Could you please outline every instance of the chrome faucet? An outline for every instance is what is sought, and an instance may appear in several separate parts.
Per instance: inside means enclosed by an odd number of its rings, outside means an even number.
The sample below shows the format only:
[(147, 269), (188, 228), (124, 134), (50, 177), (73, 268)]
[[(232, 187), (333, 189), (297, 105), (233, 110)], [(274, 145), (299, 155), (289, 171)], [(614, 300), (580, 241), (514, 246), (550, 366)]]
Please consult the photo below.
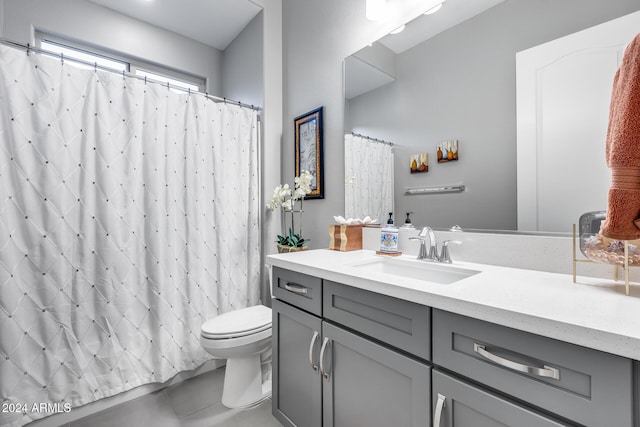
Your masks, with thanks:
[(433, 230), (429, 227), (425, 227), (427, 230), (430, 241), (430, 247), (429, 254), (427, 258), (428, 260), (433, 261), (440, 261), (438, 254), (437, 241), (437, 239)]
[[(430, 227), (427, 226), (422, 228), (418, 236), (408, 238), (411, 240), (420, 240), (420, 245), (417, 257), (418, 260), (424, 260), (433, 262), (452, 263), (448, 247), (450, 243), (459, 244), (463, 242), (456, 240), (447, 240), (442, 243), (441, 252), (438, 256), (438, 245), (437, 238), (434, 232)], [(426, 238), (428, 238), (430, 243), (430, 248), (428, 252), (426, 246)]]
[[(423, 227), (418, 236), (408, 238), (411, 240), (420, 240), (420, 246), (417, 258), (419, 260), (435, 261), (436, 263), (439, 259), (437, 252), (437, 239), (434, 232), (429, 226)], [(430, 243), (430, 248), (428, 254), (426, 247), (426, 239), (428, 236)]]

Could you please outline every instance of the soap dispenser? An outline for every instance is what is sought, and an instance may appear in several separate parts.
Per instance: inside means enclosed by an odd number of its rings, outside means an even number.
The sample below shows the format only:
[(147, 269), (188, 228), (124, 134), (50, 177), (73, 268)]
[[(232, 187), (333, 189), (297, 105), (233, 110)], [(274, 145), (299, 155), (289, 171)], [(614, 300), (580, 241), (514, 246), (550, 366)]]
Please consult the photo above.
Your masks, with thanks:
[(393, 212), (389, 212), (389, 218), (386, 225), (381, 229), (380, 251), (384, 253), (398, 253), (398, 228), (394, 224), (392, 216), (393, 216)]
[(414, 212), (406, 212), (406, 218), (403, 225), (399, 228), (406, 230), (411, 230), (415, 229), (414, 225), (412, 223), (410, 216)]

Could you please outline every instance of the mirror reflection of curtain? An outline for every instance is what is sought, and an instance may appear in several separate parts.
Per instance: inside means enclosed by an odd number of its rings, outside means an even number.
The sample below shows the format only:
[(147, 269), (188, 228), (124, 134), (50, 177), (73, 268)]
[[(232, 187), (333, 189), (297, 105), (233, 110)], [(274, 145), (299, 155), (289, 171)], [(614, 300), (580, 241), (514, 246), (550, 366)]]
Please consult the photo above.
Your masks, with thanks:
[(394, 165), (392, 144), (378, 142), (364, 137), (351, 134), (345, 134), (345, 218), (363, 218), (368, 215), (382, 223), (387, 217), (388, 213), (393, 211), (394, 189)]

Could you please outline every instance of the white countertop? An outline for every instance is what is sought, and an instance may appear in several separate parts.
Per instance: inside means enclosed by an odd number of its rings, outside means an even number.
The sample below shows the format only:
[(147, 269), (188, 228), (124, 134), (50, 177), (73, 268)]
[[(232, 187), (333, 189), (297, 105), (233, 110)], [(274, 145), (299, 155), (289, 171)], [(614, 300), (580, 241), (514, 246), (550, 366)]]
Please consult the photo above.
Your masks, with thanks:
[[(624, 283), (578, 276), (578, 283), (574, 284), (571, 275), (544, 272), (454, 261), (451, 267), (480, 270), (480, 273), (449, 284), (441, 284), (372, 271), (366, 268), (356, 268), (355, 265), (380, 258), (374, 251), (363, 251), (342, 252), (325, 249), (319, 249), (294, 253), (267, 256), (267, 264), (300, 272), (340, 283), (502, 325), (634, 359), (640, 361), (640, 286), (631, 284), (631, 296), (624, 295)], [(412, 263), (425, 263), (405, 255), (393, 258)], [(436, 264), (445, 268), (450, 267), (444, 264)]]

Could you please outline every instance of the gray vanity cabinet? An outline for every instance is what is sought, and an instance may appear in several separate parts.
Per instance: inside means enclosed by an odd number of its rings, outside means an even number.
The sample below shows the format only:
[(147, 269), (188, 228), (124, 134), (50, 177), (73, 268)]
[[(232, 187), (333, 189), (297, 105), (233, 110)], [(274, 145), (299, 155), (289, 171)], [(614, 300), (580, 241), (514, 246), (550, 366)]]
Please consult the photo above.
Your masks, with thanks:
[(273, 334), (273, 414), (286, 427), (390, 427), (487, 427), (500, 426), (523, 427), (553, 426), (640, 427), (640, 362), (526, 332), (291, 271), (274, 267)]
[[(422, 357), (428, 354), (430, 342), (430, 309), (413, 303), (358, 290), (327, 281), (315, 282), (316, 278), (273, 267), (274, 296), (273, 305), (273, 415), (285, 426), (312, 427), (351, 427), (356, 426), (379, 427), (399, 426), (408, 427), (430, 427), (430, 367)], [(416, 350), (420, 355), (415, 355), (378, 340), (378, 335), (384, 336), (393, 329), (404, 337), (394, 344)], [(343, 327), (339, 320), (358, 315), (361, 321)], [(321, 307), (315, 302), (323, 293), (325, 297)], [(295, 305), (301, 300), (307, 311)], [(401, 316), (396, 315), (393, 307), (397, 308)], [(407, 338), (413, 335), (417, 342)]]
[(434, 371), (432, 375), (433, 388), (432, 403), (434, 418), (433, 427), (502, 427), (506, 426), (531, 427), (567, 426), (568, 424), (560, 423), (489, 392), (441, 372)]
[[(293, 307), (274, 298), (272, 302), (273, 323), (272, 347), (273, 355), (272, 382), (273, 391), (272, 396), (272, 410), (275, 417), (285, 426), (322, 427), (322, 382), (317, 363), (318, 347), (322, 331), (322, 322), (320, 318)], [(313, 357), (313, 365), (309, 361)]]

